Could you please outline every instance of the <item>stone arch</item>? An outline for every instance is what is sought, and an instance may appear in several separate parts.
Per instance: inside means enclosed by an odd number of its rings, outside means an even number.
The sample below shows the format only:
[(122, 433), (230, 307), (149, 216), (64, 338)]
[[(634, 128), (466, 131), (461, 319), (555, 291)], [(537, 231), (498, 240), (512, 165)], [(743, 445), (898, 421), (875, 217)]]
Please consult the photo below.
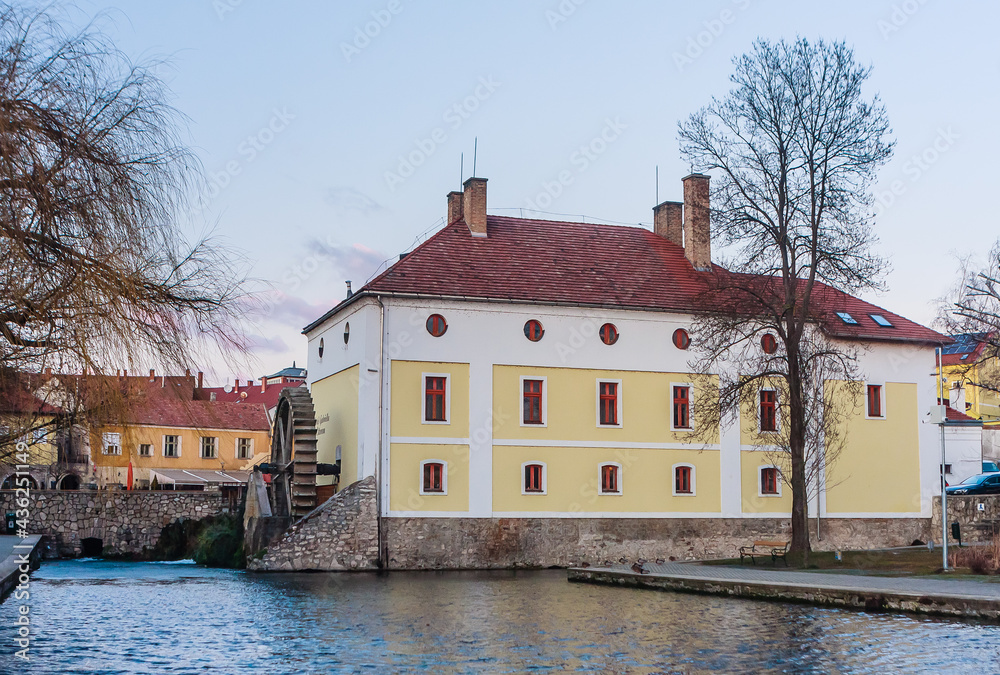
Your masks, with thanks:
[[(16, 486), (15, 481), (25, 476), (19, 476), (14, 472), (10, 472), (0, 483), (0, 489), (9, 490), (13, 490)], [(29, 488), (33, 490), (38, 490), (40, 485), (44, 485), (44, 482), (39, 482), (39, 480), (33, 473), (29, 472), (26, 477), (30, 480)]]
[(56, 489), (65, 491), (70, 490), (79, 490), (82, 486), (82, 480), (79, 475), (73, 472), (68, 472), (59, 476), (56, 482)]

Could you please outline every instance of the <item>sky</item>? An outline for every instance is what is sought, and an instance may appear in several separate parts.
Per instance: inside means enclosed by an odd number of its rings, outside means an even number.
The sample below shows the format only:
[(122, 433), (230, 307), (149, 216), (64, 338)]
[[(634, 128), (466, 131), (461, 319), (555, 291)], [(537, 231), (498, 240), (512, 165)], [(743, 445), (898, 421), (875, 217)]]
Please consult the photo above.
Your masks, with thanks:
[(676, 125), (715, 97), (727, 94), (733, 58), (749, 50), (755, 38), (846, 40), (858, 60), (874, 66), (867, 90), (883, 98), (898, 146), (876, 185), (878, 251), (891, 260), (885, 291), (862, 297), (926, 325), (935, 319), (939, 299), (955, 284), (960, 258), (985, 254), (1000, 234), (985, 197), (994, 192), (997, 173), (986, 160), (1000, 155), (995, 120), (1000, 104), (995, 28), (1000, 22), (1000, 3), (927, 0), (808, 2), (749, 0), (681, 2), (574, 0), (443, 2), (392, 0), (329, 2), (239, 0), (79, 1), (75, 10), (80, 19), (103, 12), (102, 28), (134, 60), (166, 59), (162, 74), (173, 92), (172, 104), (188, 117), (187, 137), (204, 164), (208, 182), (197, 213), (222, 243), (240, 251), (263, 286), (265, 312), (253, 319), (254, 362), (236, 374), (217, 364), (195, 364), (216, 379), (255, 378), (307, 360), (303, 327), (345, 297), (345, 280), (357, 290), (382, 266), (443, 225), (447, 194), (473, 173), (489, 179), (489, 213), (650, 225), (658, 191), (659, 200), (682, 199), (680, 179), (691, 169), (680, 160)]

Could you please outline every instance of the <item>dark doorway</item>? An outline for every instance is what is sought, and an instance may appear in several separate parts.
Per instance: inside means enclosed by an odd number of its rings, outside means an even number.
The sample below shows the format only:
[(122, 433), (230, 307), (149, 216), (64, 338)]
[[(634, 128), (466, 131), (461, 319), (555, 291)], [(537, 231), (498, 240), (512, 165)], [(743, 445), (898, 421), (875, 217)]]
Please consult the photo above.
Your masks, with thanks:
[(60, 490), (78, 490), (80, 487), (80, 481), (79, 477), (73, 474), (66, 474), (60, 481), (57, 487)]
[(95, 557), (100, 557), (103, 550), (103, 539), (91, 537), (82, 539), (81, 544), (82, 547), (81, 556), (86, 558)]

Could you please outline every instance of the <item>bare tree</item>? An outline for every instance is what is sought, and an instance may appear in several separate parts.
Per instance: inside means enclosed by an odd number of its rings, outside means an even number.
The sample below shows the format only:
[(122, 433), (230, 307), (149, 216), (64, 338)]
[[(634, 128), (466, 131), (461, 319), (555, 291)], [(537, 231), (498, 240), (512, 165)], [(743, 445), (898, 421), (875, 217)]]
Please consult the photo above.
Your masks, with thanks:
[(54, 7), (35, 11), (0, 3), (0, 286), (0, 372), (39, 371), (46, 366), (95, 373), (138, 362), (172, 367), (186, 365), (194, 353), (211, 343), (237, 354), (242, 345), (237, 303), (243, 291), (239, 259), (210, 240), (189, 241), (175, 219), (201, 179), (200, 163), (181, 141), (184, 118), (168, 104), (169, 92), (157, 73), (160, 63), (134, 64), (93, 23), (78, 31), (66, 30), (67, 16)]
[[(693, 332), (706, 353), (695, 365), (700, 372), (721, 372), (718, 420), (734, 419), (743, 407), (755, 411), (762, 391), (776, 390), (780, 417), (779, 432), (765, 432), (788, 457), (783, 477), (792, 491), (792, 550), (806, 552), (810, 549), (807, 517), (809, 456), (832, 444), (833, 421), (842, 414), (823, 404), (828, 381), (857, 381), (857, 355), (848, 345), (823, 335), (819, 314), (826, 295), (878, 288), (887, 263), (873, 252), (871, 185), (878, 168), (890, 158), (893, 148), (887, 116), (877, 96), (867, 100), (862, 90), (871, 68), (858, 65), (846, 44), (798, 40), (793, 43), (756, 41), (751, 52), (734, 60), (733, 89), (679, 125), (682, 156), (699, 170), (712, 172), (713, 229), (718, 240), (735, 254), (713, 273)], [(778, 343), (772, 355), (761, 355), (760, 338), (771, 333)]]
[(1000, 240), (990, 250), (987, 264), (978, 267), (971, 258), (961, 261), (959, 280), (952, 292), (941, 300), (939, 322), (946, 332), (953, 334), (970, 334), (983, 345), (977, 357), (957, 367), (959, 372), (969, 384), (987, 392), (1000, 393)]

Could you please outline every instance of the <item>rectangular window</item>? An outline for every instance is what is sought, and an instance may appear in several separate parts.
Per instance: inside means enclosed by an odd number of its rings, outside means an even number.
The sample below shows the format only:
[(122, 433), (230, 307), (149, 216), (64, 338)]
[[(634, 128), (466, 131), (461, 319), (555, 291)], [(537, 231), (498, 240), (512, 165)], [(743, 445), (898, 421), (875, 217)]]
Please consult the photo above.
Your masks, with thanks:
[[(949, 475), (952, 474), (952, 464), (948, 463), (950, 464), (945, 464), (943, 465), (944, 469), (944, 473)], [(941, 467), (939, 463), (939, 471)]]
[(443, 376), (425, 376), (425, 421), (434, 422), (446, 422), (446, 388), (447, 378)]
[(436, 492), (440, 493), (444, 491), (443, 486), (443, 464), (434, 462), (429, 462), (424, 464), (423, 469), (423, 493)]
[(208, 459), (215, 459), (217, 456), (217, 437), (201, 437), (201, 458)]
[(691, 467), (685, 466), (680, 466), (675, 468), (675, 493), (680, 494), (692, 494)]
[(542, 392), (543, 382), (540, 380), (531, 380), (525, 379), (523, 382), (523, 424), (542, 424)]
[(251, 459), (253, 455), (252, 444), (252, 439), (248, 438), (237, 438), (237, 459)]
[(686, 386), (673, 386), (673, 418), (674, 428), (679, 429), (691, 429), (690, 414), (690, 387)]
[(146, 457), (152, 457), (152, 444), (140, 444), (138, 450), (139, 456)]
[(542, 476), (543, 466), (539, 464), (529, 464), (524, 467), (524, 492), (543, 492)]
[(619, 467), (615, 465), (603, 465), (601, 468), (601, 493), (618, 493), (620, 490), (619, 471)]
[(870, 384), (867, 387), (867, 413), (868, 417), (875, 417), (879, 418), (883, 417), (882, 402), (882, 386)]
[(165, 435), (163, 438), (163, 457), (180, 457), (180, 438), (176, 435)]
[(618, 384), (615, 382), (600, 382), (599, 389), (600, 393), (599, 410), (600, 425), (618, 426), (618, 418)]
[(102, 444), (103, 454), (108, 455), (121, 455), (120, 434), (118, 433), (104, 433), (102, 436)]
[(761, 494), (766, 495), (778, 495), (778, 469), (771, 467), (761, 468), (760, 477), (761, 475)]
[(760, 430), (767, 432), (777, 431), (776, 402), (776, 392), (772, 390), (765, 390), (760, 392)]

